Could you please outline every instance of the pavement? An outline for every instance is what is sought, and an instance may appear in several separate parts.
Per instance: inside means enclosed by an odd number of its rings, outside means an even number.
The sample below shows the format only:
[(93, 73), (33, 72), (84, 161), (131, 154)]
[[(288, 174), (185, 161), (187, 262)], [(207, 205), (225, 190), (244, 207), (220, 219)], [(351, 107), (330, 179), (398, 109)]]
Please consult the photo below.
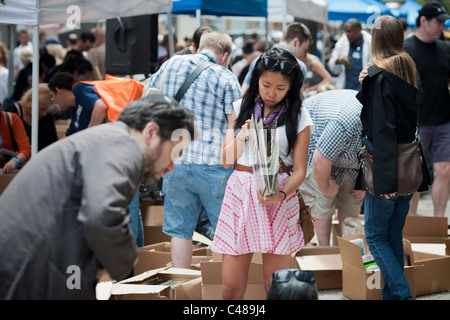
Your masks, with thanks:
[[(418, 206), (418, 210), (417, 215), (424, 216), (433, 216), (433, 205), (431, 197), (431, 192), (425, 192), (421, 194)], [(342, 294), (342, 289), (334, 289), (330, 290), (319, 290), (319, 300), (350, 300)], [(417, 297), (416, 300), (450, 300), (450, 291), (443, 292), (427, 295)], [(450, 224), (450, 198), (446, 208), (445, 216), (449, 219)], [(312, 242), (315, 240), (313, 238)]]

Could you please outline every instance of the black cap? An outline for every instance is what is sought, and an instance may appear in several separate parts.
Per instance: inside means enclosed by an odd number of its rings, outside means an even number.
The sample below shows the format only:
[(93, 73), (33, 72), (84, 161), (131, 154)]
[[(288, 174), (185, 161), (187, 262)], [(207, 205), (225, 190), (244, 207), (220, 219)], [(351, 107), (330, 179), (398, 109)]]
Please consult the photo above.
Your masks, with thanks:
[(450, 14), (449, 16), (446, 12), (446, 10), (442, 5), (442, 4), (436, 1), (431, 1), (433, 2), (429, 2), (425, 3), (419, 12), (419, 18), (420, 16), (424, 16), (427, 18), (431, 18), (435, 17), (437, 19), (441, 21), (445, 21), (450, 18)]

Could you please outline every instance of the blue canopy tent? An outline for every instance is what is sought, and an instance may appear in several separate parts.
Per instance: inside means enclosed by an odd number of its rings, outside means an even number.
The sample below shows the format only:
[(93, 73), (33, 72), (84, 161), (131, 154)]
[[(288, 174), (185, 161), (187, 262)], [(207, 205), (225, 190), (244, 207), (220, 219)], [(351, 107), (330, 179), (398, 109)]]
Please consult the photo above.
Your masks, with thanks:
[[(172, 10), (169, 16), (169, 20), (171, 20), (171, 14), (182, 14), (195, 15), (197, 19), (197, 27), (200, 27), (200, 15), (227, 16), (266, 17), (266, 36), (268, 33), (268, 23), (267, 19), (268, 17), (267, 0), (230, 0), (226, 1), (208, 0), (172, 0)], [(169, 55), (173, 57), (173, 46), (174, 48), (171, 26), (169, 29)]]
[(362, 22), (368, 22), (366, 21), (374, 22), (369, 20), (377, 15), (382, 15), (391, 14), (389, 8), (383, 3), (379, 1), (375, 0), (326, 0), (328, 4), (328, 19), (331, 21), (346, 21), (351, 18), (355, 18)]
[(177, 1), (173, 0), (172, 14), (197, 14), (199, 9), (202, 15), (229, 16), (244, 16), (267, 17), (267, 0), (229, 0), (225, 1), (209, 0), (179, 0)]
[(408, 27), (413, 27), (416, 25), (416, 21), (418, 14), (418, 12), (421, 8), (423, 6), (414, 0), (406, 0), (400, 8), (396, 9), (391, 9), (391, 12), (394, 17), (399, 18), (406, 18), (407, 22)]

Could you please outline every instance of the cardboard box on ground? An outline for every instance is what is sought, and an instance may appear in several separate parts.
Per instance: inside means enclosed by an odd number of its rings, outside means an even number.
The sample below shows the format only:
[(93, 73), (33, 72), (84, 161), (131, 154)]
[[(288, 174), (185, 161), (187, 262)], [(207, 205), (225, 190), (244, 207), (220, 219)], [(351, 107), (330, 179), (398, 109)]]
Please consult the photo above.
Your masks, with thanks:
[(124, 280), (119, 282), (100, 282), (97, 286), (96, 295), (98, 300), (202, 300), (201, 289), (201, 276), (200, 271), (196, 270), (175, 268), (159, 268), (161, 269), (150, 270), (133, 277)]
[[(194, 238), (199, 243), (203, 242), (204, 246), (193, 245), (193, 261), (191, 269), (171, 269), (170, 242), (160, 241), (139, 248), (139, 261), (134, 270), (136, 277), (122, 281), (120, 286), (116, 286), (112, 283), (101, 285), (111, 287), (110, 299), (178, 299), (182, 296), (186, 299), (222, 300), (221, 255), (210, 251), (211, 241), (195, 233)], [(364, 235), (350, 235), (337, 239), (339, 246), (323, 247), (308, 245), (292, 257), (291, 268), (314, 271), (318, 289), (326, 289), (343, 288), (343, 295), (351, 299), (381, 299), (382, 277), (379, 271), (367, 273), (364, 269), (360, 247), (349, 240), (353, 237), (364, 237)], [(434, 219), (434, 217), (408, 217), (404, 232), (405, 238), (405, 252), (409, 253), (411, 265), (404, 270), (410, 284), (413, 297), (450, 290), (450, 256), (444, 256), (450, 252), (450, 241), (448, 237), (448, 219)], [(250, 269), (245, 300), (265, 300), (266, 296), (263, 283), (262, 254), (254, 254)], [(164, 213), (162, 204), (155, 206), (145, 206), (142, 212), (145, 227), (155, 227), (146, 231), (151, 232), (162, 229)], [(165, 288), (148, 287), (160, 270), (171, 270), (176, 278), (184, 278), (183, 282), (174, 282)], [(177, 287), (188, 282), (182, 289)], [(169, 277), (163, 272), (164, 277)]]
[[(448, 219), (437, 217), (407, 216), (404, 231), (404, 251), (410, 265), (405, 268), (405, 273), (413, 296), (419, 296), (442, 292), (450, 290), (450, 240), (448, 236)], [(379, 287), (375, 282), (366, 282), (370, 280), (378, 280), (378, 275), (367, 272), (364, 268), (362, 261), (361, 248), (357, 245), (350, 242), (351, 239), (360, 238), (364, 239), (364, 235), (344, 235), (342, 238), (338, 237), (340, 253), (342, 258), (343, 272), (342, 281), (343, 295), (351, 299), (381, 299), (381, 292), (374, 286)]]
[[(354, 300), (379, 300), (382, 298), (381, 291), (383, 284), (383, 279), (379, 269), (375, 271), (366, 269), (363, 263), (363, 259), (360, 245), (352, 242), (353, 239), (362, 239), (364, 244), (364, 252), (368, 253), (369, 251), (363, 234), (359, 235), (345, 235), (342, 237), (338, 237), (339, 248), (342, 260), (342, 292), (345, 297)], [(416, 279), (414, 266), (406, 266), (404, 270), (405, 275), (411, 290), (411, 294), (415, 300), (416, 294)], [(412, 256), (412, 253), (405, 250), (405, 252)]]
[(140, 207), (143, 221), (144, 237), (144, 245), (149, 245), (157, 243), (170, 241), (171, 237), (162, 232), (162, 228), (164, 221), (164, 206), (159, 202), (155, 205), (151, 202), (143, 202)]

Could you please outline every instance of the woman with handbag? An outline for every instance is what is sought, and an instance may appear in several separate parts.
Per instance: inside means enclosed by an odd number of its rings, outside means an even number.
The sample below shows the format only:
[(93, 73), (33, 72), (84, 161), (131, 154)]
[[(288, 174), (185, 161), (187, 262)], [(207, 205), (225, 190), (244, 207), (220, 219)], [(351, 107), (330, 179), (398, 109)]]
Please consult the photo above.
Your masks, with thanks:
[[(241, 100), (234, 103), (234, 111), (229, 122), (229, 127), (222, 148), (222, 166), (229, 167), (236, 163), (233, 173), (228, 180), (223, 203), (213, 242), (212, 250), (223, 254), (222, 267), (222, 293), (224, 299), (243, 299), (246, 288), (249, 268), (254, 251), (262, 254), (265, 291), (269, 289), (271, 276), (276, 270), (289, 268), (291, 258), (290, 254), (299, 250), (304, 244), (303, 233), (299, 224), (299, 203), (296, 192), (305, 177), (309, 143), (312, 121), (307, 110), (302, 107), (302, 98), (300, 94), (303, 77), (295, 57), (285, 50), (273, 48), (263, 53), (257, 60), (248, 89)], [(264, 129), (275, 123), (279, 143), (280, 157), (287, 166), (293, 166), (292, 174), (283, 173), (278, 175), (278, 185), (275, 192), (264, 198), (254, 185), (252, 166), (256, 163), (249, 149), (249, 125), (252, 116), (264, 122)]]
[[(384, 286), (382, 290), (383, 299), (412, 299), (411, 292), (403, 272), (404, 264), (402, 231), (409, 208), (409, 201), (413, 195), (400, 192), (405, 182), (401, 180), (400, 173), (404, 168), (399, 166), (398, 147), (415, 141), (417, 134), (417, 113), (420, 97), (418, 88), (419, 84), (414, 61), (403, 49), (404, 36), (401, 23), (392, 16), (381, 16), (375, 20), (372, 30), (371, 54), (373, 65), (368, 68), (368, 74), (364, 79), (361, 92), (357, 96), (363, 106), (361, 117), (365, 145), (372, 153), (372, 181), (368, 175), (368, 163), (363, 162), (359, 177), (360, 186), (367, 191), (364, 204), (365, 228), (365, 237), (371, 253), (379, 267), (384, 280)], [(425, 172), (423, 176), (422, 186), (427, 184)], [(373, 189), (367, 186), (373, 183)]]

